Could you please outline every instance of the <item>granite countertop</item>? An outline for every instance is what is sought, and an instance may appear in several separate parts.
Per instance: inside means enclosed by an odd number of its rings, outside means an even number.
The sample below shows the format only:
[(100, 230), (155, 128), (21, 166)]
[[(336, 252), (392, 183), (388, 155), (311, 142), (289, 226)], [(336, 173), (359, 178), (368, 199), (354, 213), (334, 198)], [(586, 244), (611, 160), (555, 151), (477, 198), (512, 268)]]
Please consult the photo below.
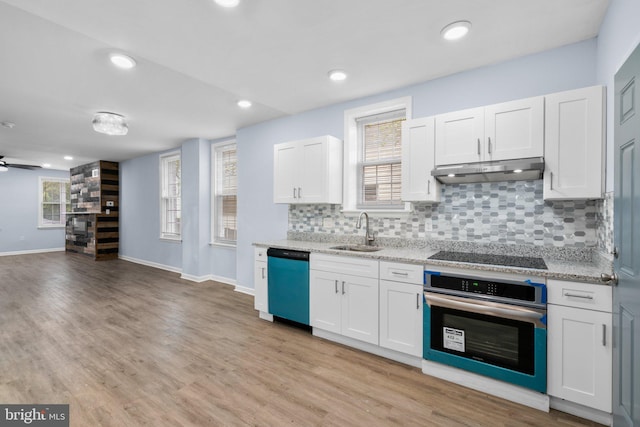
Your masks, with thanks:
[[(554, 248), (527, 247), (523, 245), (490, 245), (461, 242), (426, 241), (414, 242), (403, 239), (380, 239), (375, 243), (383, 249), (373, 252), (360, 252), (330, 249), (334, 246), (344, 244), (360, 244), (362, 239), (345, 241), (324, 236), (309, 236), (313, 233), (305, 233), (301, 236), (294, 236), (299, 233), (290, 233), (289, 239), (253, 243), (258, 247), (268, 247), (381, 260), (395, 262), (424, 265), (427, 269), (431, 266), (440, 266), (452, 268), (460, 268), (484, 271), (543, 277), (552, 279), (567, 280), (598, 284), (603, 284), (600, 279), (601, 273), (612, 273), (612, 263), (606, 256), (590, 249), (570, 250)], [(547, 266), (547, 270), (484, 264), (433, 260), (428, 258), (441, 250), (452, 250), (510, 255), (515, 256), (535, 256), (543, 258)]]

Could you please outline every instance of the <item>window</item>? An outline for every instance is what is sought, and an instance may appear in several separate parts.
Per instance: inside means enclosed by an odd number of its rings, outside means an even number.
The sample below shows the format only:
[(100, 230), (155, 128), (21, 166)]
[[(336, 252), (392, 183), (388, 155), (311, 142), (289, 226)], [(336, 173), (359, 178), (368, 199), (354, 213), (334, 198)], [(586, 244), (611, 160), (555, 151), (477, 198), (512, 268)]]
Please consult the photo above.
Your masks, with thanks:
[(345, 145), (344, 198), (343, 205), (345, 213), (366, 210), (370, 212), (409, 212), (410, 204), (401, 201), (401, 160), (402, 122), (411, 116), (411, 97), (406, 97), (345, 111)]
[(180, 240), (181, 236), (181, 160), (179, 152), (175, 152), (160, 156), (161, 202), (161, 239)]
[(52, 178), (40, 177), (39, 182), (39, 210), (38, 227), (43, 228), (64, 227), (66, 223), (66, 213), (71, 212), (70, 189), (70, 180), (62, 178)]
[(217, 243), (235, 245), (237, 238), (237, 165), (236, 146), (235, 142), (226, 142), (212, 146), (213, 184), (212, 182), (213, 194), (212, 242)]
[(394, 111), (356, 119), (358, 124), (359, 146), (358, 176), (358, 198), (357, 207), (361, 209), (381, 207), (403, 209), (401, 198), (401, 135), (402, 123), (406, 117), (405, 109)]

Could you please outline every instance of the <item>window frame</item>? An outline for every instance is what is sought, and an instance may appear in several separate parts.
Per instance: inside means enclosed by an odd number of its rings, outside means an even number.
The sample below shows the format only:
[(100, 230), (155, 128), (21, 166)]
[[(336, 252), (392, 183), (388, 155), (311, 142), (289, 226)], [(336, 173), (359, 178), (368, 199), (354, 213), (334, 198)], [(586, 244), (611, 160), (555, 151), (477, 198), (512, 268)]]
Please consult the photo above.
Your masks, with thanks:
[(373, 215), (408, 215), (411, 210), (411, 202), (404, 202), (397, 208), (382, 206), (378, 208), (374, 206), (363, 208), (359, 206), (359, 192), (360, 176), (359, 171), (360, 153), (362, 149), (362, 141), (360, 137), (358, 119), (388, 113), (399, 110), (405, 109), (405, 120), (410, 120), (412, 116), (412, 97), (408, 96), (345, 110), (344, 117), (344, 157), (343, 214), (356, 214), (364, 210)]
[[(65, 186), (61, 186), (61, 189), (64, 190), (65, 196), (65, 203), (59, 202), (60, 208), (60, 219), (58, 223), (50, 223), (48, 224), (43, 222), (44, 209), (43, 208), (44, 182), (55, 182), (61, 184), (70, 184), (70, 178), (51, 177), (39, 176), (38, 185), (38, 223), (37, 228), (39, 229), (66, 228), (66, 220), (67, 214), (72, 214), (71, 209), (67, 210), (67, 205), (71, 205), (70, 196), (70, 187), (67, 193)], [(61, 200), (63, 191), (61, 191)], [(66, 201), (68, 196), (68, 204)]]
[(160, 183), (159, 190), (160, 216), (160, 239), (175, 242), (180, 242), (182, 238), (182, 223), (180, 220), (178, 233), (170, 232), (168, 230), (166, 200), (167, 202), (171, 197), (165, 197), (165, 189), (167, 184), (165, 175), (167, 172), (168, 164), (173, 161), (177, 160), (180, 161), (179, 196), (176, 197), (179, 201), (178, 205), (180, 209), (178, 216), (181, 220), (182, 206), (182, 171), (181, 150), (169, 152), (159, 156), (159, 179)]
[[(237, 166), (238, 162), (237, 155), (237, 145), (236, 140), (228, 140), (211, 145), (211, 227), (210, 244), (218, 246), (231, 247), (237, 247), (237, 198), (238, 194), (237, 187)], [(217, 166), (218, 164), (218, 156), (227, 151), (236, 150), (236, 189), (235, 193), (236, 199), (236, 239), (225, 239), (218, 235), (217, 228), (220, 217), (218, 198), (223, 196), (218, 194), (219, 175)]]

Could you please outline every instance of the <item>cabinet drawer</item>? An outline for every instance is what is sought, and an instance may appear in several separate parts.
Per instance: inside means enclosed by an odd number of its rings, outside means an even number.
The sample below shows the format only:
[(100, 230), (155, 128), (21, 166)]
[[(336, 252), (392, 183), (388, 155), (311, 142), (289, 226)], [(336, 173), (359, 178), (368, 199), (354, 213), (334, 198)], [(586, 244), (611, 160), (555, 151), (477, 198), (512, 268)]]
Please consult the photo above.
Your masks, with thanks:
[(548, 303), (551, 304), (608, 312), (612, 312), (612, 290), (611, 286), (549, 279), (547, 280), (548, 298)]
[(421, 285), (423, 282), (423, 275), (424, 267), (421, 265), (406, 264), (380, 261), (380, 279), (402, 282)]
[(357, 258), (346, 256), (340, 256), (310, 253), (310, 269), (315, 270), (326, 271), (334, 273), (339, 273), (363, 277), (378, 278), (378, 261), (369, 259)]
[(267, 262), (267, 248), (257, 247), (254, 250), (254, 260), (257, 261), (262, 261)]

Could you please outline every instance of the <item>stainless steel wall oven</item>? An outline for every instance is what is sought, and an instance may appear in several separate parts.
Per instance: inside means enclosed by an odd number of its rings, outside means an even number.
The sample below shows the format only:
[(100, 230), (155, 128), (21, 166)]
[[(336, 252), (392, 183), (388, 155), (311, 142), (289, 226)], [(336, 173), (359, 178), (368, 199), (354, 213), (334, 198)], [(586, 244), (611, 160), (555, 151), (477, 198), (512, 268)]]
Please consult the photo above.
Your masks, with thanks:
[(533, 280), (523, 280), (497, 279), (454, 272), (425, 271), (424, 296), (424, 359), (453, 366), (541, 392), (546, 392), (546, 286)]

